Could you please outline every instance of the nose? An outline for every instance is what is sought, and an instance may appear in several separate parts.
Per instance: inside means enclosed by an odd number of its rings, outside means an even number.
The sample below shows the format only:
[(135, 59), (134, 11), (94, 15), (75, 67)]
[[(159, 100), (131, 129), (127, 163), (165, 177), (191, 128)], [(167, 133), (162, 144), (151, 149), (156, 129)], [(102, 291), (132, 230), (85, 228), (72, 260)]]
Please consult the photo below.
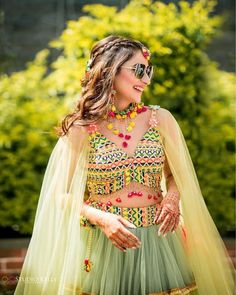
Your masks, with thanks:
[(147, 74), (145, 70), (145, 73), (141, 80), (144, 84), (145, 82), (145, 85), (150, 85), (151, 80)]
[(144, 75), (141, 80), (144, 84), (145, 82), (145, 85), (150, 85), (151, 81), (150, 77), (149, 79), (147, 72), (146, 74), (146, 70), (144, 74)]

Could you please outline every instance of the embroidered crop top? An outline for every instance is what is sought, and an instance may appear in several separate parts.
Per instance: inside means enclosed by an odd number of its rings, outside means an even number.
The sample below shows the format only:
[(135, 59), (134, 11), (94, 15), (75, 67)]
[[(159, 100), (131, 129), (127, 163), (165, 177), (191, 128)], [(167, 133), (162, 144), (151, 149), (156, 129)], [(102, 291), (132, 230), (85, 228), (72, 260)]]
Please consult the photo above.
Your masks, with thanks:
[(117, 145), (95, 129), (91, 131), (89, 137), (90, 147), (88, 164), (87, 185), (86, 189), (88, 194), (91, 196), (98, 195), (104, 196), (120, 190), (126, 186), (131, 182), (137, 182), (154, 189), (156, 191), (160, 190), (160, 184), (165, 157), (158, 126), (158, 121), (156, 118), (156, 114), (160, 106), (150, 105), (152, 112), (151, 117), (149, 122), (150, 126), (137, 145), (135, 151), (134, 156), (130, 157), (123, 149), (118, 147)]

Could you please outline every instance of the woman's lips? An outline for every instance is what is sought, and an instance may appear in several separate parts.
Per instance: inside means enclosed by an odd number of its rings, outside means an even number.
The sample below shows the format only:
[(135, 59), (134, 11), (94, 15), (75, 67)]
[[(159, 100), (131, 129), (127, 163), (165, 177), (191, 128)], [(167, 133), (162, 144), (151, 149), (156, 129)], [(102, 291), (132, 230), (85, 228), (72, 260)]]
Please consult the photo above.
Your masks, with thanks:
[(143, 87), (137, 86), (132, 87), (137, 91), (139, 92), (143, 92), (144, 88), (143, 90)]

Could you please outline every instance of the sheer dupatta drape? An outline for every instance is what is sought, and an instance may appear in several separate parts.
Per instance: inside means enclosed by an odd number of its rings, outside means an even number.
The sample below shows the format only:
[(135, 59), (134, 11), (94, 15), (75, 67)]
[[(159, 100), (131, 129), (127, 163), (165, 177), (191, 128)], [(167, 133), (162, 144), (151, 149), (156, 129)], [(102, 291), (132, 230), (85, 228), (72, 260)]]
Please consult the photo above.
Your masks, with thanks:
[(167, 110), (162, 108), (157, 112), (157, 117), (159, 121), (159, 128), (163, 138), (163, 143), (166, 156), (172, 173), (180, 193), (181, 201), (181, 212), (183, 216), (182, 220), (187, 231), (186, 248), (188, 256), (196, 281), (200, 295), (210, 294), (213, 295), (229, 295), (234, 293), (234, 280), (235, 270), (223, 242), (205, 204), (191, 158), (183, 135), (178, 123), (172, 114)]
[(61, 294), (79, 294), (80, 274), (82, 270), (80, 252), (80, 214), (82, 206), (87, 174), (88, 138), (88, 134), (80, 127), (73, 127), (67, 136), (60, 138), (56, 144), (53, 150), (47, 166), (42, 186), (36, 214), (33, 232), (32, 236), (15, 293), (16, 295)]
[[(87, 175), (87, 166), (89, 146), (87, 132), (80, 127), (73, 127), (68, 136), (63, 137), (59, 139), (50, 157), (44, 178), (37, 209), (33, 233), (15, 293), (17, 295), (61, 294), (66, 295), (79, 295), (82, 288), (81, 275), (83, 269), (83, 257), (80, 257), (80, 248), (82, 242), (80, 238), (80, 214), (83, 202)], [(198, 287), (199, 295), (232, 295), (234, 286), (233, 276), (234, 272), (232, 263), (230, 261), (222, 240), (206, 207), (186, 144), (178, 123), (170, 112), (162, 108), (157, 111), (157, 116), (160, 131), (163, 137), (164, 150), (173, 176), (180, 192), (181, 200), (181, 208), (184, 224), (187, 230), (186, 250)], [(164, 176), (161, 183), (165, 186)], [(155, 280), (155, 272), (152, 279)]]

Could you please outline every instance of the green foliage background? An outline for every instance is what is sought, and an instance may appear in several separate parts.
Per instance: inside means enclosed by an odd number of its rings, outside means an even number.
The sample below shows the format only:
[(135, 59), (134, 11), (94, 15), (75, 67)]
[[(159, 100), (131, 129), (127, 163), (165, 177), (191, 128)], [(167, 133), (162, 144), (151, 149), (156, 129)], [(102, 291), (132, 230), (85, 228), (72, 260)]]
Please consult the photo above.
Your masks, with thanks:
[[(203, 50), (219, 32), (224, 20), (221, 16), (211, 16), (216, 1), (196, 1), (191, 5), (185, 1), (179, 1), (178, 5), (146, 0), (133, 0), (120, 12), (114, 7), (110, 7), (99, 4), (84, 6), (83, 10), (88, 14), (77, 21), (69, 21), (67, 27), (58, 39), (51, 42), (49, 48), (38, 53), (34, 61), (27, 64), (26, 69), (8, 76), (3, 74), (0, 80), (0, 151), (1, 168), (0, 173), (0, 226), (10, 226), (23, 233), (31, 233), (42, 179), (48, 159), (57, 138), (52, 129), (64, 115), (71, 110), (81, 89), (80, 80), (82, 78), (92, 45), (97, 41), (112, 33), (135, 38), (146, 44), (152, 53), (152, 61), (156, 68), (152, 84), (142, 97), (146, 104), (158, 104), (171, 111), (178, 121), (185, 136), (207, 206), (220, 232), (225, 233), (234, 228), (234, 132), (233, 101), (235, 74), (220, 71), (217, 64), (209, 59)], [(59, 51), (58, 59), (50, 63), (51, 49)]]

